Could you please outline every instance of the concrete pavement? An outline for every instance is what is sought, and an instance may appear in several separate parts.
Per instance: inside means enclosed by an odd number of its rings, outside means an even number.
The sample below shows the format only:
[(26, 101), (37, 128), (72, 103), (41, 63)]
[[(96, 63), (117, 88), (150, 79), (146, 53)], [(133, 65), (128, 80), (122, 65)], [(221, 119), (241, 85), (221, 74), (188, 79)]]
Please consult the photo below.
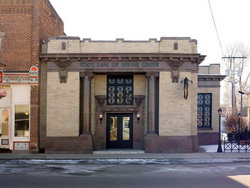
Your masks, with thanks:
[(94, 154), (41, 154), (19, 153), (1, 153), (0, 156), (0, 160), (29, 160), (33, 159), (38, 160), (78, 160), (99, 159), (157, 159), (161, 160), (174, 159), (249, 159), (250, 161), (250, 153), (228, 153), (230, 152), (222, 153), (211, 152), (209, 153), (145, 153), (142, 151), (137, 151), (131, 150), (131, 152), (129, 151), (125, 152), (121, 151), (112, 151), (94, 152)]

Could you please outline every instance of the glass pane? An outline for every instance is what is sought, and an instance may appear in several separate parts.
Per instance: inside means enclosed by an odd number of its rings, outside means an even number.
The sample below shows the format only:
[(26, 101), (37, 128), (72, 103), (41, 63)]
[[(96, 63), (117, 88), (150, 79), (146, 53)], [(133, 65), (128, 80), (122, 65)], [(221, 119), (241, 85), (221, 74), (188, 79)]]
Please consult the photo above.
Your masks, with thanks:
[(210, 105), (210, 95), (208, 94), (206, 95), (205, 96), (205, 103), (206, 105)]
[(126, 78), (125, 83), (131, 85), (133, 82), (132, 78)]
[(122, 78), (119, 79), (118, 77), (117, 82), (119, 84), (123, 84), (124, 83), (124, 79)]
[(198, 94), (198, 105), (203, 105), (203, 95), (202, 94)]
[(110, 141), (116, 141), (117, 139), (117, 117), (110, 117)]
[(3, 110), (2, 113), (2, 128), (1, 132), (2, 136), (8, 136), (8, 110)]
[(109, 86), (108, 89), (108, 103), (110, 104), (114, 104), (115, 102), (115, 87), (113, 86)]
[(15, 108), (15, 137), (28, 137), (29, 135), (29, 105), (16, 105)]
[(132, 104), (133, 100), (132, 91), (132, 86), (126, 86), (125, 89), (125, 95), (126, 99), (125, 97), (125, 103), (128, 104)]
[(123, 140), (130, 140), (130, 117), (123, 117)]
[(203, 107), (198, 107), (197, 117), (198, 115), (197, 119), (197, 123), (198, 127), (201, 127), (203, 124)]
[(115, 84), (115, 79), (111, 78), (109, 80), (108, 78), (108, 83), (111, 84)]
[(118, 86), (117, 89), (117, 104), (123, 104), (123, 88), (124, 90), (123, 86)]

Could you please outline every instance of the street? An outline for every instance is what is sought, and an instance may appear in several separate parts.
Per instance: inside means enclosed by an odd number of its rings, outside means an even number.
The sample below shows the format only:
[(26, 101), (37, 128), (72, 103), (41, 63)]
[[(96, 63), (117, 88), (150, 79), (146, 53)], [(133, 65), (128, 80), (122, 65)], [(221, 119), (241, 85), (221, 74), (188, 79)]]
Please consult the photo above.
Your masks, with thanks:
[(229, 163), (194, 163), (190, 162), (182, 163), (173, 161), (155, 161), (155, 163), (137, 160), (119, 160), (119, 162), (110, 160), (93, 160), (89, 163), (88, 160), (0, 160), (0, 187), (172, 187), (196, 187), (200, 188), (207, 187), (218, 187), (222, 188), (237, 187), (250, 187), (250, 165), (249, 161), (245, 161)]

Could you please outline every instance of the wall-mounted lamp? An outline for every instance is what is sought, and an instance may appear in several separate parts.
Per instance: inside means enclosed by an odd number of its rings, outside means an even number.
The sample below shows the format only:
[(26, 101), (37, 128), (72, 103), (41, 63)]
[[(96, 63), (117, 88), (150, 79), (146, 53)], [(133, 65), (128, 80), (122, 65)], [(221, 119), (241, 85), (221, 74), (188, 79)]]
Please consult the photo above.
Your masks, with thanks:
[(186, 77), (180, 82), (184, 84), (184, 98), (187, 99), (188, 97), (188, 86), (189, 82), (192, 83), (194, 82), (190, 80)]
[(99, 114), (100, 123), (102, 124), (103, 114)]
[(138, 121), (138, 124), (140, 119), (140, 114), (138, 112), (136, 116), (136, 117)]

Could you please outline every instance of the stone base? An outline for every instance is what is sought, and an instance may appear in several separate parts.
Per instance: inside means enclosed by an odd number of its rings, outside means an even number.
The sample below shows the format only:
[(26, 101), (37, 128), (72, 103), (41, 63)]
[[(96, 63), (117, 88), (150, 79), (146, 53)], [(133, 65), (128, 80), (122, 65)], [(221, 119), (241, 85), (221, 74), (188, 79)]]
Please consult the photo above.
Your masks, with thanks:
[(219, 133), (205, 133), (201, 132), (203, 133), (199, 132), (201, 133), (198, 132), (198, 141), (199, 145), (217, 145), (219, 140)]
[(45, 152), (45, 153), (50, 154), (92, 154), (93, 152), (93, 142), (92, 135), (81, 135), (78, 137), (46, 137)]
[(146, 135), (145, 146), (145, 152), (148, 153), (185, 153), (198, 152), (198, 137), (196, 136), (159, 136), (156, 134), (148, 134)]

